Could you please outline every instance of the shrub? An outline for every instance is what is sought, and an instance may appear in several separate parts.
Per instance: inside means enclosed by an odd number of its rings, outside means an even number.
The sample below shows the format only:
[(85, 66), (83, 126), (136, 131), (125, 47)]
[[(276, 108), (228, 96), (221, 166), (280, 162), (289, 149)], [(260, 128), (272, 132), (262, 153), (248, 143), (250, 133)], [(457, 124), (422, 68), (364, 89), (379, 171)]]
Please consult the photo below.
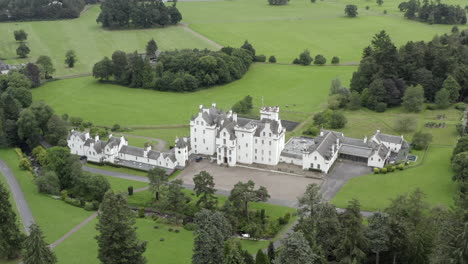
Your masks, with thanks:
[(378, 102), (380, 103), (377, 103), (375, 107), (375, 111), (381, 113), (381, 112), (385, 112), (387, 108), (387, 104), (383, 102)]
[(391, 166), (392, 172), (396, 170), (396, 166), (392, 166), (392, 168)]
[(179, 229), (175, 229), (174, 231), (175, 233), (179, 233), (181, 231)]
[(310, 127), (304, 131), (303, 132), (304, 135), (317, 136), (319, 133), (319, 128), (314, 126), (312, 126)]
[(91, 202), (86, 202), (84, 208), (85, 210), (90, 211), (96, 210), (94, 208), (94, 206), (92, 202)]
[(171, 232), (174, 230), (171, 228), (169, 228), (168, 231)]
[(155, 226), (152, 228), (156, 229), (159, 229), (159, 226)]
[(130, 186), (126, 189), (128, 189), (128, 194), (129, 196), (133, 195), (133, 186)]
[(139, 207), (138, 210), (138, 217), (140, 218), (144, 218), (145, 216), (145, 208), (143, 207)]
[(162, 242), (166, 240), (164, 238), (160, 238), (161, 243)]
[(67, 190), (62, 190), (61, 192), (61, 196), (62, 200), (64, 200), (68, 197), (68, 193)]
[(368, 10), (371, 8), (368, 6), (366, 6), (365, 9)]
[(335, 111), (330, 117), (329, 124), (330, 128), (335, 129), (337, 129), (344, 128), (347, 122), (347, 120), (343, 113)]
[(322, 65), (326, 64), (326, 59), (323, 55), (319, 54), (315, 56), (314, 63), (316, 65)]
[(424, 133), (420, 131), (418, 132), (417, 132), (413, 135), (412, 144), (414, 149), (419, 150), (425, 149), (432, 141), (432, 134), (428, 133)]
[(340, 60), (339, 58), (340, 57), (334, 56), (331, 61), (331, 64), (339, 64)]
[(385, 10), (384, 9), (383, 14), (387, 14), (387, 10)]
[(388, 170), (386, 169), (388, 168), (383, 168), (379, 171), (381, 171), (381, 173), (386, 174)]
[(80, 207), (84, 207), (86, 203), (86, 201), (82, 199), (78, 199), (79, 203), (80, 203)]
[(23, 170), (32, 171), (32, 167), (30, 161), (26, 158), (22, 158), (19, 163), (19, 168)]
[(434, 104), (427, 104), (426, 109), (429, 110), (436, 110), (439, 108)]
[(289, 223), (291, 216), (292, 215), (288, 212), (287, 214), (286, 212), (283, 218), (285, 222), (285, 223)]
[(60, 182), (55, 172), (51, 171), (43, 171), (45, 172), (41, 175), (35, 178), (35, 182), (40, 193), (45, 193), (54, 195), (59, 194), (60, 190)]
[(188, 231), (194, 231), (196, 229), (196, 225), (193, 223), (188, 223), (184, 225), (184, 229)]
[(300, 64), (300, 62), (298, 58), (295, 58), (292, 63), (295, 64)]
[(122, 127), (118, 124), (114, 124), (112, 128), (111, 127), (111, 131), (119, 131), (121, 128)]
[(269, 4), (272, 5), (285, 5), (290, 1), (288, 0), (268, 0)]
[(405, 165), (403, 164), (401, 164), (396, 167), (400, 170), (404, 170), (405, 169)]
[(266, 62), (266, 56), (264, 55), (258, 55), (254, 57), (254, 61), (257, 62)]
[(270, 63), (276, 63), (277, 61), (275, 57), (276, 56), (270, 56), (268, 60)]
[(454, 105), (455, 109), (462, 111), (464, 111), (466, 109), (466, 105), (463, 103), (458, 103)]
[(92, 202), (94, 210), (98, 210), (100, 205), (100, 203), (98, 201), (94, 200)]
[(380, 169), (378, 168), (374, 168), (373, 170), (374, 174), (379, 174), (380, 173)]

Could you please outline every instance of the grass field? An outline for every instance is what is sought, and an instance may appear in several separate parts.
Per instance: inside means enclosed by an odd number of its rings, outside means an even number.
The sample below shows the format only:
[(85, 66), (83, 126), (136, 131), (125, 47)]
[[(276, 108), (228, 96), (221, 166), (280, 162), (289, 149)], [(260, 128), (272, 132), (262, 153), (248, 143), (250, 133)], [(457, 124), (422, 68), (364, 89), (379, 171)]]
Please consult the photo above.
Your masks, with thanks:
[[(94, 64), (105, 56), (110, 56), (112, 52), (119, 49), (128, 52), (138, 51), (143, 52), (146, 44), (151, 38), (155, 39), (160, 50), (169, 50), (187, 48), (201, 48), (216, 49), (212, 44), (194, 35), (180, 27), (174, 26), (163, 28), (140, 30), (118, 30), (112, 31), (104, 30), (95, 22), (100, 10), (99, 5), (93, 6), (78, 19), (54, 21), (0, 23), (0, 58), (5, 59), (7, 63), (17, 64), (36, 60), (39, 55), (47, 55), (51, 57), (57, 71), (55, 75), (60, 76), (86, 73), (90, 73)], [(29, 58), (23, 59), (17, 59), (16, 50), (18, 44), (14, 41), (13, 30), (23, 29), (29, 34), (27, 43), (31, 50)], [(68, 69), (64, 63), (64, 58), (66, 51), (71, 49), (76, 51), (78, 62), (74, 68)]]
[(67, 113), (71, 116), (79, 116), (98, 125), (104, 125), (111, 126), (116, 123), (122, 126), (142, 126), (180, 124), (187, 125), (190, 117), (197, 113), (199, 104), (210, 105), (214, 102), (224, 109), (230, 108), (233, 104), (247, 95), (253, 96), (255, 106), (261, 106), (262, 95), (266, 105), (278, 105), (283, 107), (282, 118), (287, 119), (287, 111), (309, 112), (318, 111), (326, 101), (331, 80), (336, 77), (340, 77), (344, 85), (348, 83), (352, 73), (357, 68), (352, 66), (318, 67), (309, 67), (285, 65), (255, 64), (241, 80), (226, 85), (198, 91), (191, 93), (174, 93), (140, 89), (133, 89), (126, 87), (108, 84), (102, 84), (90, 77), (77, 78), (52, 82), (33, 90), (33, 97), (35, 101), (43, 100), (49, 104), (60, 114)]
[[(387, 30), (395, 44), (399, 46), (410, 40), (431, 40), (435, 34), (449, 33), (452, 25), (429, 25), (424, 23), (406, 20), (402, 16), (397, 7), (401, 1), (385, 1), (384, 6), (380, 7), (373, 1), (360, 0), (318, 1), (314, 4), (307, 0), (290, 1), (287, 6), (269, 6), (266, 0), (236, 0), (232, 1), (202, 2), (182, 2), (177, 4), (184, 16), (184, 21), (194, 30), (224, 46), (239, 46), (246, 40), (253, 44), (258, 54), (275, 55), (279, 62), (290, 63), (305, 49), (309, 49), (312, 55), (323, 54), (330, 61), (333, 55), (341, 58), (341, 62), (360, 62), (362, 49), (370, 44), (372, 37), (381, 30)], [(347, 3), (357, 4), (359, 11), (359, 16), (355, 18), (344, 17), (344, 8)], [(383, 10), (387, 10), (389, 14), (383, 16)], [(369, 6), (371, 10), (365, 10), (365, 6)]]
[(351, 179), (340, 191), (331, 202), (337, 206), (342, 208), (346, 207), (348, 201), (355, 198), (361, 202), (362, 210), (373, 211), (382, 210), (390, 204), (390, 200), (401, 194), (412, 192), (418, 187), (425, 193), (427, 202), (432, 206), (443, 205), (448, 207), (453, 205), (453, 201), (456, 185), (451, 178), (453, 173), (450, 164), (450, 158), (453, 148), (447, 147), (430, 147), (423, 165), (418, 167), (386, 174), (371, 174)]

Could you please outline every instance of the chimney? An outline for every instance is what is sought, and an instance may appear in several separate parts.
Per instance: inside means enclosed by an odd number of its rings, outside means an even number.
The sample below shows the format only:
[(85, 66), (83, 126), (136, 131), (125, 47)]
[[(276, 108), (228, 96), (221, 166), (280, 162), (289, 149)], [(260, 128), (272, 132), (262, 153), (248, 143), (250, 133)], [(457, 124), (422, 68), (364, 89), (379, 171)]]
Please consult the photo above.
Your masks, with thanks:
[(201, 103), (199, 106), (200, 111), (202, 108), (203, 110), (203, 105)]
[(97, 135), (96, 134), (95, 139), (96, 142), (99, 141), (99, 135)]
[(110, 136), (108, 136), (110, 140), (111, 137), (112, 139), (113, 134), (112, 133), (108, 135)]
[(233, 119), (236, 123), (237, 121), (237, 113), (233, 113)]
[(376, 132), (377, 134), (381, 132), (382, 131), (378, 130)]
[(212, 103), (212, 107), (216, 108), (216, 103)]
[(366, 135), (363, 140), (364, 144), (365, 142), (366, 144), (368, 139)]

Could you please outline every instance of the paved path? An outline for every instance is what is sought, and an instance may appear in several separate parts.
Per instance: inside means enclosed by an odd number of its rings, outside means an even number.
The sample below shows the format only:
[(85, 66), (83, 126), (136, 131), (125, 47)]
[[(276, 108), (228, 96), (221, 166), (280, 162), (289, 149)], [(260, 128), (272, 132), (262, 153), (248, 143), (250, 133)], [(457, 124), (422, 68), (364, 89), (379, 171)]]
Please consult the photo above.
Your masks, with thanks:
[(166, 149), (167, 143), (165, 140), (157, 138), (142, 136), (128, 134), (120, 133), (122, 135), (127, 137), (131, 137), (143, 139), (147, 139), (153, 141), (157, 141), (156, 149), (154, 150), (161, 151), (165, 151)]
[(22, 190), (18, 182), (13, 173), (6, 163), (2, 160), (0, 160), (0, 170), (7, 181), (9, 185), (15, 201), (26, 232), (29, 236), (29, 226), (35, 223), (35, 221), (29, 206), (25, 198)]
[(59, 244), (76, 232), (84, 226), (97, 217), (98, 213), (97, 212), (93, 213), (93, 214), (73, 228), (63, 236), (56, 241), (49, 245), (50, 248), (53, 249)]

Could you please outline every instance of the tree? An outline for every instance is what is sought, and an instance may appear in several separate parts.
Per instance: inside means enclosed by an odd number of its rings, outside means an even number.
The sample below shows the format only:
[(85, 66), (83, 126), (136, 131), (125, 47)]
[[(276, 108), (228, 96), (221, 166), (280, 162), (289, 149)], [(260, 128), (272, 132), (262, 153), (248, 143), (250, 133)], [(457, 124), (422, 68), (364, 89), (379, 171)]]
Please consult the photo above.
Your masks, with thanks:
[(344, 128), (347, 122), (347, 120), (343, 113), (337, 111), (333, 111), (333, 112), (328, 123), (331, 129), (339, 129)]
[(435, 101), (434, 101), (437, 107), (441, 109), (445, 109), (449, 107), (451, 103), (450, 94), (448, 90), (444, 88), (442, 88), (436, 93), (435, 97)]
[(334, 55), (331, 61), (331, 64), (335, 65), (340, 63), (340, 61), (339, 57), (335, 56)]
[(32, 103), (29, 109), (33, 112), (39, 127), (42, 131), (47, 131), (47, 123), (52, 116), (54, 112), (54, 110), (48, 105), (45, 102), (41, 101), (37, 101), (33, 103)]
[(459, 153), (468, 151), (468, 135), (467, 135), (458, 139), (457, 143), (453, 151), (452, 156), (452, 160), (454, 156)]
[(25, 240), (25, 245), (24, 243), (25, 250), (25, 254), (23, 258), (24, 264), (52, 264), (57, 263), (57, 259), (53, 251), (49, 247), (47, 243), (45, 242), (43, 232), (37, 224), (32, 224), (29, 228), (30, 234)]
[(376, 0), (377, 3), (380, 7), (382, 5), (384, 1), (382, 0)]
[(182, 15), (178, 9), (176, 7), (176, 3), (175, 1), (173, 5), (168, 7), (168, 13), (170, 17), (170, 23), (174, 25), (178, 23), (182, 20)]
[(468, 180), (468, 152), (462, 152), (455, 155), (452, 161), (452, 167), (455, 173), (455, 174), (452, 178), (457, 181), (463, 182), (467, 182)]
[(125, 0), (116, 0), (112, 1), (104, 1), (101, 5), (101, 11), (96, 21), (98, 23), (102, 23), (102, 26), (106, 28), (117, 28), (127, 26), (129, 25), (130, 13), (132, 9), (129, 1)]
[(460, 94), (461, 87), (460, 86), (456, 80), (452, 75), (448, 75), (448, 76), (443, 83), (442, 88), (442, 89), (446, 89), (449, 93), (450, 95), (450, 99), (451, 103), (458, 101)]
[(275, 248), (273, 242), (270, 242), (267, 250), (268, 260), (271, 262), (269, 263), (273, 263), (275, 259)]
[(44, 78), (46, 79), (50, 79), (55, 71), (51, 58), (48, 56), (40, 55), (36, 62), (36, 63), (40, 68), (42, 73), (44, 74)]
[(310, 57), (310, 52), (307, 50), (306, 50), (300, 54), (298, 60), (299, 64), (303, 65), (305, 66), (310, 65), (313, 60), (311, 56)]
[(128, 76), (127, 72), (128, 62), (126, 53), (122, 51), (116, 50), (112, 55), (112, 57), (113, 73), (116, 81), (121, 84), (128, 84)]
[(48, 194), (57, 195), (60, 193), (60, 181), (55, 172), (46, 170), (39, 176), (35, 178), (35, 183), (37, 186), (39, 192)]
[(413, 135), (412, 144), (413, 148), (417, 150), (422, 150), (426, 148), (431, 143), (433, 136), (432, 138), (432, 134), (428, 133), (424, 133), (420, 131), (418, 131)]
[(156, 201), (160, 201), (160, 197), (161, 187), (168, 181), (169, 177), (163, 169), (158, 168), (154, 168), (148, 171), (148, 177), (150, 181), (150, 190), (155, 196)]
[(22, 70), (23, 74), (29, 78), (32, 84), (32, 87), (36, 87), (40, 86), (41, 82), (41, 72), (40, 68), (36, 65), (32, 63), (28, 63), (24, 69)]
[(101, 262), (105, 264), (122, 264), (126, 263), (137, 264), (143, 264), (147, 262), (143, 254), (146, 249), (146, 242), (139, 241), (136, 232), (134, 213), (129, 209), (124, 193), (114, 194), (111, 190), (105, 194), (98, 213), (99, 221), (95, 228), (99, 233), (96, 237), (98, 244), (98, 257)]
[(257, 252), (255, 260), (255, 264), (269, 264), (270, 262), (268, 261), (268, 257), (265, 255), (261, 249), (260, 248)]
[(74, 50), (68, 50), (66, 53), (65, 58), (65, 62), (68, 66), (69, 68), (73, 68), (75, 64), (77, 61), (77, 57)]
[(230, 239), (226, 242), (225, 251), (225, 258), (223, 264), (247, 264), (244, 262), (243, 251), (241, 245), (239, 241), (234, 239)]
[(349, 201), (348, 205), (344, 213), (340, 217), (340, 221), (342, 229), (340, 240), (341, 242), (338, 246), (336, 253), (339, 260), (343, 263), (361, 263), (365, 259), (366, 253), (366, 249), (368, 245), (368, 241), (365, 236), (364, 229), (362, 222), (362, 216), (360, 212), (360, 205), (358, 200), (354, 199)]
[(20, 139), (24, 141), (33, 149), (39, 142), (39, 137), (41, 133), (41, 130), (35, 116), (33, 112), (28, 108), (21, 112), (17, 122), (18, 128), (18, 135)]
[(418, 86), (411, 86), (407, 88), (403, 97), (403, 99), (402, 106), (409, 112), (419, 112), (423, 109), (424, 99), (424, 90), (422, 86), (420, 85), (416, 85)]
[(103, 176), (98, 174), (92, 174), (87, 172), (83, 172), (80, 177), (77, 178), (74, 182), (73, 193), (87, 201), (95, 201), (102, 202), (103, 198), (107, 191), (111, 189), (110, 184), (107, 179)]
[(14, 212), (12, 206), (10, 202), (10, 196), (8, 191), (2, 182), (0, 184), (0, 219), (2, 219), (0, 222), (0, 256), (4, 256), (10, 259), (14, 259), (18, 257), (21, 253), (22, 243), (24, 238), (17, 224), (16, 214)]
[(389, 224), (389, 220), (387, 216), (379, 212), (377, 212), (367, 219), (369, 224), (366, 233), (366, 235), (369, 241), (369, 247), (372, 252), (376, 254), (376, 264), (379, 264), (380, 260), (380, 253), (388, 250), (389, 239), (389, 230), (390, 232)]
[(268, 60), (270, 63), (276, 63), (277, 61), (275, 56), (270, 56)]
[(354, 91), (352, 91), (351, 94), (350, 98), (349, 96), (349, 101), (347, 105), (347, 108), (351, 110), (357, 110), (361, 108), (362, 104), (361, 96), (358, 92)]
[(414, 131), (416, 128), (417, 123), (416, 119), (410, 116), (405, 116), (398, 118), (395, 122), (394, 128), (399, 132), (404, 133), (406, 133)]
[(252, 56), (252, 59), (256, 54), (256, 52), (252, 45), (252, 44), (249, 43), (248, 40), (245, 40), (244, 44), (241, 47), (241, 48), (246, 50), (249, 51)]
[(20, 43), (20, 44), (16, 50), (17, 55), (21, 58), (26, 58), (27, 56), (30, 52), (30, 50), (28, 46), (24, 43)]
[(182, 215), (185, 205), (187, 201), (187, 198), (182, 190), (184, 189), (182, 185), (183, 184), (182, 180), (178, 179), (170, 182), (167, 189), (167, 192), (165, 200), (165, 208), (175, 215), (175, 222), (177, 225), (179, 216)]
[(146, 48), (146, 54), (150, 56), (155, 56), (155, 53), (158, 49), (158, 47), (154, 39), (153, 38), (147, 43)]
[(326, 58), (322, 55), (319, 54), (315, 56), (314, 63), (316, 65), (322, 65), (326, 64)]
[(221, 212), (213, 211), (203, 209), (195, 215), (194, 223), (198, 226), (194, 232), (195, 237), (192, 260), (192, 264), (219, 264), (224, 262), (224, 244), (229, 238), (231, 234), (231, 227), (227, 220)]
[(314, 264), (314, 253), (311, 249), (307, 241), (301, 232), (295, 232), (287, 235), (282, 241), (283, 248), (279, 252), (275, 258), (274, 263), (277, 264)]
[(81, 168), (81, 164), (78, 157), (71, 155), (69, 149), (65, 147), (53, 147), (46, 150), (47, 154), (46, 162), (46, 169), (50, 170), (55, 172), (60, 181), (60, 189), (69, 189), (73, 187), (76, 180), (80, 177), (82, 172)]
[(195, 185), (194, 190), (199, 198), (196, 204), (197, 206), (201, 206), (203, 208), (210, 209), (214, 209), (217, 203), (217, 199), (214, 195), (216, 191), (214, 188), (215, 184), (213, 178), (209, 173), (205, 171), (201, 171), (200, 173), (195, 175), (193, 179)]
[(47, 131), (46, 138), (48, 142), (54, 145), (62, 145), (66, 144), (66, 137), (68, 133), (68, 126), (66, 122), (61, 118), (57, 115), (55, 114), (51, 116), (51, 117), (47, 122)]
[(356, 17), (358, 14), (358, 9), (356, 5), (354, 5), (348, 4), (350, 5), (346, 5), (344, 12), (345, 11), (346, 16), (351, 17)]
[(114, 67), (112, 62), (108, 57), (104, 57), (104, 59), (98, 62), (93, 66), (92, 73), (93, 73), (93, 77), (98, 78), (101, 80), (109, 80), (109, 78), (113, 75), (113, 71)]
[(14, 37), (16, 41), (18, 41), (22, 42), (26, 40), (27, 40), (28, 34), (22, 29), (18, 30), (15, 30), (14, 33)]
[(249, 223), (249, 215), (248, 206), (249, 202), (266, 202), (270, 197), (266, 188), (262, 186), (259, 187), (259, 189), (255, 190), (255, 183), (250, 180), (246, 183), (238, 182), (233, 188), (230, 193), (229, 200), (233, 203), (235, 207), (243, 209), (241, 210)]

